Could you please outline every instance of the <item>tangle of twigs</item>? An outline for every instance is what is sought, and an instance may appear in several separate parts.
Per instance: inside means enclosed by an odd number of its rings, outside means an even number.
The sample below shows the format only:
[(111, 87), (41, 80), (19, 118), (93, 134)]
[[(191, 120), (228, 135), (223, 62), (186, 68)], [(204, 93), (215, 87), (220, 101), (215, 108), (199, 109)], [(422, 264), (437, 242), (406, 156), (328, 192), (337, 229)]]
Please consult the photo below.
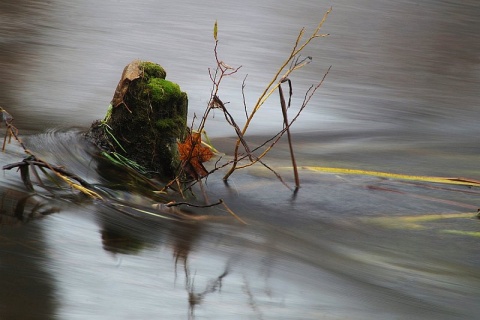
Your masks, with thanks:
[[(205, 132), (205, 128), (210, 112), (215, 109), (220, 110), (223, 114), (226, 121), (234, 130), (237, 139), (232, 159), (223, 160), (223, 157), (216, 161), (214, 168), (202, 177), (197, 178), (185, 185), (186, 189), (190, 188), (203, 178), (207, 178), (213, 173), (223, 168), (231, 166), (222, 179), (227, 180), (234, 171), (254, 165), (258, 162), (270, 171), (286, 186), (291, 189), (274, 169), (266, 164), (263, 159), (272, 149), (281, 138), (286, 134), (292, 163), (295, 185), (295, 192), (300, 186), (300, 180), (293, 148), (293, 143), (290, 128), (308, 104), (315, 93), (323, 83), (331, 68), (330, 66), (319, 83), (310, 87), (306, 92), (301, 106), (290, 121), (287, 113), (291, 107), (293, 92), (293, 83), (289, 77), (293, 72), (307, 66), (312, 60), (312, 56), (302, 57), (301, 52), (315, 38), (328, 36), (325, 34), (321, 34), (320, 30), (332, 9), (330, 7), (312, 34), (302, 44), (301, 42), (305, 32), (304, 28), (300, 30), (293, 47), (288, 57), (276, 73), (249, 113), (245, 96), (246, 76), (243, 80), (241, 88), (244, 111), (246, 120), (242, 128), (237, 122), (227, 108), (225, 104), (219, 96), (220, 87), (224, 79), (238, 72), (241, 67), (231, 67), (219, 58), (218, 26), (216, 21), (214, 27), (214, 34), (215, 44), (213, 50), (217, 68), (208, 70), (210, 79), (212, 83), (212, 87), (209, 101), (197, 129), (193, 130), (193, 123), (191, 130), (201, 133)], [(272, 137), (256, 147), (251, 147), (245, 138), (245, 134), (258, 110), (276, 90), (278, 90), (283, 121), (283, 129)], [(287, 100), (281, 84), (288, 84), (288, 98)], [(175, 181), (180, 181), (184, 170), (181, 168), (180, 172)], [(262, 152), (257, 153), (261, 148)], [(220, 159), (225, 162), (221, 163)]]

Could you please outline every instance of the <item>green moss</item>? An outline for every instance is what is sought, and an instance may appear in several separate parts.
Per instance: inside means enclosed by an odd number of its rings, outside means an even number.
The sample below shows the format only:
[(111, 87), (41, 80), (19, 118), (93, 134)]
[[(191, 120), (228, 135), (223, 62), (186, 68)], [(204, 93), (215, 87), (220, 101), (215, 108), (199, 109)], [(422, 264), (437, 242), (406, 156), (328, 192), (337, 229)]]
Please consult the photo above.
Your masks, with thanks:
[(147, 79), (147, 80), (151, 78), (158, 78), (165, 79), (166, 77), (166, 71), (159, 65), (155, 63), (151, 62), (141, 62), (140, 67), (143, 71), (143, 78)]
[(156, 125), (158, 129), (162, 132), (167, 134), (168, 135), (176, 137), (182, 137), (186, 128), (186, 122), (184, 118), (180, 116), (176, 116), (178, 117), (161, 119), (157, 120)]
[(156, 78), (151, 78), (146, 85), (149, 90), (151, 99), (156, 103), (160, 103), (161, 104), (165, 103), (169, 101), (177, 101), (182, 97), (182, 93), (179, 86), (177, 84), (164, 79)]

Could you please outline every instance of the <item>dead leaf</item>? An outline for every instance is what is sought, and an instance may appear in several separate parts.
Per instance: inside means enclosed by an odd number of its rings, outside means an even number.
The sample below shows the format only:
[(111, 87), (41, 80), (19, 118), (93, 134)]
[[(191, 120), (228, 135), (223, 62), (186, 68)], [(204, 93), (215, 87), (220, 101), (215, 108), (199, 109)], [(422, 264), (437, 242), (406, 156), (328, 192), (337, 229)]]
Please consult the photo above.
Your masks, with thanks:
[(111, 103), (113, 107), (117, 107), (119, 105), (123, 103), (124, 97), (128, 90), (130, 82), (137, 79), (141, 76), (142, 72), (140, 69), (140, 65), (141, 61), (139, 60), (134, 60), (124, 68), (121, 79), (118, 84), (116, 88), (115, 93), (112, 99)]
[(209, 148), (202, 145), (200, 133), (194, 133), (188, 135), (184, 141), (185, 142), (178, 143), (180, 158), (183, 162), (185, 171), (193, 178), (196, 179), (204, 177), (209, 174), (205, 168), (202, 163), (209, 161), (213, 157), (213, 153)]

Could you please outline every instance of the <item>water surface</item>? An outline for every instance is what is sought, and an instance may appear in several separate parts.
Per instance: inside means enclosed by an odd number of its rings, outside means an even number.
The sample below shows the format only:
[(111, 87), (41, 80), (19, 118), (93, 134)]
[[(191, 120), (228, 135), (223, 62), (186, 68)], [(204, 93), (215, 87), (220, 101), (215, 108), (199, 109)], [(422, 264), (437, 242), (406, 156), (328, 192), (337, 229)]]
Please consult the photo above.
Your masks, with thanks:
[[(225, 185), (220, 175), (210, 178), (206, 186), (211, 201), (221, 198), (250, 225), (243, 226), (219, 207), (197, 212), (215, 216), (214, 221), (190, 224), (148, 218), (118, 205), (149, 209), (154, 200), (133, 192), (111, 190), (119, 202), (103, 203), (75, 197), (68, 189), (58, 198), (36, 185), (37, 195), (27, 193), (18, 172), (5, 170), (1, 181), (0, 318), (45, 319), (189, 319), (471, 319), (480, 313), (477, 300), (480, 289), (478, 231), (479, 188), (403, 181), (367, 176), (324, 174), (301, 168), (302, 189), (295, 195), (262, 166), (239, 172)], [(221, 96), (240, 124), (244, 113), (240, 86), (246, 74), (246, 102), (250, 108), (290, 50), (301, 26), (311, 33), (329, 6), (334, 8), (322, 31), (331, 35), (316, 42), (304, 53), (313, 57), (313, 63), (292, 78), (294, 88), (293, 109), (298, 108), (307, 87), (318, 82), (331, 64), (332, 70), (318, 93), (293, 128), (299, 166), (340, 167), (410, 174), (479, 179), (478, 160), (480, 64), (479, 18), (480, 6), (474, 1), (310, 1), (177, 2), (151, 1), (50, 1), (42, 3), (26, 0), (0, 3), (0, 105), (11, 113), (26, 145), (45, 160), (62, 165), (93, 183), (105, 188), (122, 174), (104, 168), (80, 134), (96, 119), (103, 118), (124, 65), (137, 58), (158, 62), (167, 69), (167, 78), (177, 82), (189, 96), (191, 118), (202, 113), (211, 92), (208, 68), (214, 66), (212, 29), (215, 19), (219, 22), (220, 56), (229, 64), (243, 68), (222, 85)], [(281, 115), (276, 96), (263, 107), (253, 124), (247, 141), (258, 144), (282, 128)], [(228, 154), (231, 150), (233, 132), (217, 113), (207, 128), (217, 147)], [(292, 186), (287, 147), (283, 142), (267, 161)], [(2, 165), (22, 160), (22, 150), (13, 142), (0, 157)]]

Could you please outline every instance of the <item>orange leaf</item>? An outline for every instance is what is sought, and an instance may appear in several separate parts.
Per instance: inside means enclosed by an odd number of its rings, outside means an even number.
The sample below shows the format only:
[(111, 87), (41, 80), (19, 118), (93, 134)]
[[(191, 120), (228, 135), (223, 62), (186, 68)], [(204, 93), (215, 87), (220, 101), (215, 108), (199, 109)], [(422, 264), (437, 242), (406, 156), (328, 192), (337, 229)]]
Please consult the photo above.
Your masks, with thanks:
[(198, 133), (188, 134), (183, 143), (178, 143), (178, 147), (180, 158), (184, 163), (184, 169), (195, 179), (206, 176), (208, 172), (204, 167), (202, 163), (208, 161), (213, 157), (213, 153), (209, 148), (202, 145), (201, 140), (201, 135)]

